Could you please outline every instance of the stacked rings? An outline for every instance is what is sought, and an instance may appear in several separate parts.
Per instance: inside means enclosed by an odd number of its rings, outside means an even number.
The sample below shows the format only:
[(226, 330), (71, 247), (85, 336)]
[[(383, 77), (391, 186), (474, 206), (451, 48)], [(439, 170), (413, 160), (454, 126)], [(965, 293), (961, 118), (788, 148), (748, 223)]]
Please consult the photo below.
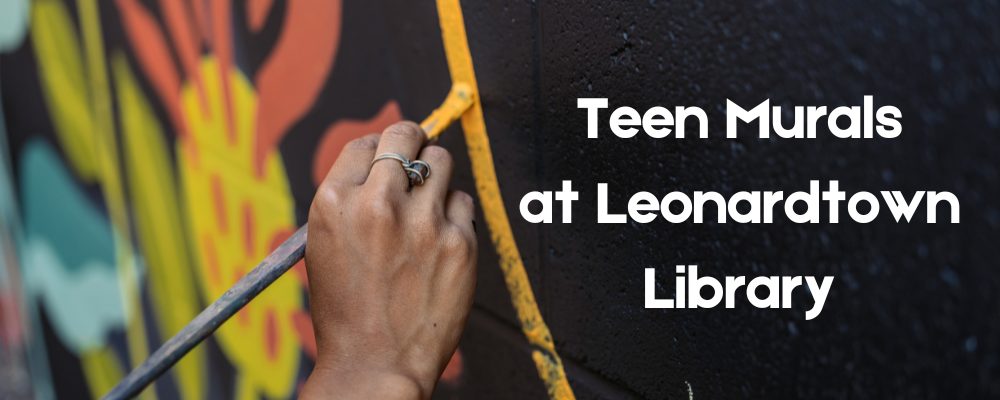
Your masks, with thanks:
[(397, 153), (382, 153), (375, 157), (370, 165), (372, 165), (381, 160), (391, 159), (400, 162), (402, 167), (408, 178), (411, 186), (419, 186), (423, 184), (430, 175), (431, 169), (429, 164), (421, 160), (416, 160), (410, 161), (405, 157)]
[(407, 175), (410, 180), (411, 185), (416, 186), (421, 186), (430, 175), (430, 168), (429, 164), (421, 160), (415, 160), (407, 164), (403, 163), (403, 168), (407, 173)]

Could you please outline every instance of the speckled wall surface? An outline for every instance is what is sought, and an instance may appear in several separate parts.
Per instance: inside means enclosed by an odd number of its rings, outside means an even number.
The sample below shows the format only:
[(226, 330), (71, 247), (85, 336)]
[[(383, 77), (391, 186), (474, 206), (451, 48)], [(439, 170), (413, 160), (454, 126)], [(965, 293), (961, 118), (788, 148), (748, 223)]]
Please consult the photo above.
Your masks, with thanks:
[[(462, 7), (500, 187), (533, 290), (577, 398), (704, 398), (987, 398), (1000, 396), (1000, 274), (997, 270), (1000, 181), (1000, 14), (998, 3), (932, 1), (850, 2), (573, 2), (546, 0), (530, 2), (463, 2)], [(375, 121), (388, 103), (395, 102), (402, 117), (419, 120), (437, 105), (450, 84), (435, 4), (408, 1), (344, 2), (336, 57), (316, 96), (278, 141), (296, 223), (303, 223), (313, 190), (319, 144), (339, 120)], [(962, 224), (894, 223), (885, 211), (874, 223), (741, 225), (737, 224), (596, 224), (596, 182), (608, 182), (618, 212), (634, 192), (774, 190), (807, 190), (809, 179), (839, 180), (844, 191), (937, 190), (954, 192), (962, 204)], [(442, 398), (540, 398), (545, 396), (485, 229), (480, 229), (479, 287), (461, 350), (461, 362), (436, 394)], [(642, 269), (653, 266), (669, 272), (676, 263), (698, 264), (703, 275), (832, 275), (837, 278), (820, 318), (804, 321), (808, 303), (800, 293), (792, 309), (760, 310), (739, 301), (735, 310), (644, 310)], [(838, 140), (827, 135), (815, 140), (759, 140), (749, 128), (736, 140), (723, 139), (726, 98), (748, 108), (769, 97), (774, 105), (860, 105), (863, 95), (874, 95), (876, 105), (894, 104), (903, 112), (903, 134), (896, 139)], [(0, 56), (0, 80), (17, 192), (27, 143), (58, 141), (42, 90), (31, 33), (22, 46)], [(586, 139), (585, 112), (576, 108), (577, 97), (608, 97), (612, 107), (699, 106), (709, 113), (711, 139), (618, 139), (603, 131), (601, 139)], [(256, 76), (283, 28), (289, 4), (276, 0), (256, 31), (242, 2), (233, 6), (235, 65), (248, 77)], [(177, 137), (168, 108), (160, 104), (123, 27), (121, 1), (99, 3), (106, 53), (123, 52), (169, 142)], [(516, 213), (520, 197), (531, 190), (555, 190), (567, 178), (580, 192), (572, 225), (531, 225)], [(52, 332), (51, 315), (39, 312), (57, 395), (89, 393), (79, 357)], [(234, 397), (242, 371), (214, 341), (204, 350), (205, 391), (217, 397)], [(473, 193), (475, 188), (460, 128), (451, 128), (441, 140), (457, 156), (456, 186)], [(76, 182), (75, 187), (96, 211), (107, 213), (102, 192), (94, 184)], [(104, 335), (119, 360), (128, 360), (123, 328), (117, 325)], [(309, 370), (308, 344), (296, 338), (296, 378)], [(148, 332), (159, 332), (155, 302), (145, 295)], [(157, 387), (160, 397), (175, 397), (178, 391), (172, 377)], [(158, 2), (140, 2), (160, 21)], [(76, 2), (67, 2), (71, 15), (76, 16)]]
[[(1000, 141), (1000, 34), (996, 2), (638, 2), (592, 3), (546, 1), (524, 5), (465, 6), (471, 44), (496, 153), (508, 157), (499, 161), (509, 211), (527, 190), (556, 190), (561, 179), (572, 179), (581, 194), (572, 225), (531, 226), (521, 220), (514, 224), (544, 313), (578, 394), (614, 393), (653, 398), (686, 398), (689, 382), (696, 398), (830, 397), (981, 398), (1000, 394), (997, 250)], [(667, 224), (596, 225), (595, 182), (608, 182), (620, 212), (630, 194), (644, 189), (661, 195), (671, 191), (806, 190), (810, 179), (838, 179), (845, 190), (950, 190), (961, 199), (963, 216), (960, 225), (895, 224), (885, 214), (872, 224), (807, 225)], [(586, 139), (584, 111), (576, 109), (576, 97), (608, 97), (612, 107), (699, 106), (709, 112), (711, 137), (724, 137), (725, 98), (748, 108), (769, 97), (774, 105), (859, 105), (863, 95), (875, 95), (877, 105), (892, 104), (902, 109), (904, 133), (895, 140), (759, 140), (750, 128), (739, 132), (744, 139), (617, 139), (605, 130), (601, 139)], [(642, 308), (642, 268), (659, 266), (669, 272), (675, 263), (698, 264), (705, 275), (834, 275), (837, 280), (824, 312), (817, 320), (803, 321), (804, 300), (790, 310), (759, 310), (744, 304), (733, 310), (646, 310)], [(479, 303), (493, 315), (510, 314), (501, 296), (481, 289)]]

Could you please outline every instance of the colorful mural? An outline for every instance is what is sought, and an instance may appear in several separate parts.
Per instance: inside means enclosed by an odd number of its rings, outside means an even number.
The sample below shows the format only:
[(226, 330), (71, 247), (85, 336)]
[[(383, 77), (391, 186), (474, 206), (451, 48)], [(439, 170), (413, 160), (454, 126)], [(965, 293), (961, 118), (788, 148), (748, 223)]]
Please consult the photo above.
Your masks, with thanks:
[[(38, 340), (32, 340), (29, 333), (38, 331), (37, 319), (26, 308), (27, 303), (23, 301), (24, 289), (17, 249), (21, 234), (21, 217), (18, 211), (10, 154), (9, 136), (4, 122), (3, 101), (0, 99), (0, 254), (0, 332), (0, 375), (5, 387), (3, 396), (28, 396), (33, 392), (39, 397), (51, 397), (50, 385), (43, 344)], [(26, 35), (29, 17), (29, 5), (27, 0), (12, 0), (0, 4), (0, 54), (12, 52), (22, 44)]]
[[(453, 187), (476, 194), (479, 252), (475, 302), (457, 353), (441, 378), (435, 398), (882, 398), (1000, 398), (997, 328), (997, 276), (1000, 174), (992, 149), (1000, 148), (1000, 28), (997, 7), (978, 2), (718, 2), (615, 1), (582, 6), (555, 1), (137, 0), (0, 0), (0, 264), (0, 397), (89, 398), (104, 392), (305, 219), (317, 184), (346, 141), (404, 118), (420, 120), (438, 106), (454, 80), (475, 87), (479, 103), (438, 140), (455, 156)], [(944, 188), (955, 193), (971, 218), (957, 225), (893, 224), (597, 224), (592, 182), (612, 182), (613, 192), (782, 189), (815, 179), (817, 174), (862, 188)], [(723, 139), (688, 141), (588, 139), (576, 98), (606, 97), (621, 106), (698, 106), (724, 122), (725, 100), (838, 106), (870, 94), (903, 110), (908, 132), (893, 141), (813, 141), (799, 143)], [(145, 398), (286, 398), (294, 396), (316, 357), (301, 266), (290, 272), (144, 393)], [(642, 308), (642, 269), (682, 263), (698, 263), (718, 276), (823, 273), (843, 283), (821, 318), (804, 323), (800, 313), (748, 308), (656, 312)], [(556, 188), (565, 179), (581, 190), (573, 224), (533, 225), (509, 212), (526, 192)], [(20, 389), (9, 383), (10, 364), (23, 370)]]
[[(218, 297), (303, 222), (281, 145), (287, 133), (315, 107), (339, 58), (343, 7), (340, 1), (159, 1), (35, 0), (30, 3), (12, 2), (10, 16), (24, 15), (23, 22), (4, 24), (0, 44), (16, 47), (17, 37), (26, 33), (51, 134), (17, 133), (15, 182), (17, 197), (4, 206), (17, 219), (4, 222), (22, 233), (16, 245), (19, 281), (31, 327), (51, 330), (56, 341), (77, 361), (90, 397), (101, 396), (163, 340), (176, 332), (210, 301)], [(190, 353), (144, 397), (184, 397), (288, 398), (308, 374), (316, 350), (307, 306), (305, 274), (301, 264), (262, 293), (213, 336), (214, 350), (201, 346)], [(478, 104), (462, 121), (479, 197), (510, 293), (540, 376), (552, 398), (573, 398), (551, 336), (539, 312), (503, 206), (481, 108)], [(310, 148), (309, 182), (319, 182), (345, 142), (404, 118), (401, 105), (389, 95), (369, 118), (340, 118), (327, 123)], [(452, 80), (476, 84), (460, 6), (456, 0), (442, 0), (437, 3), (444, 51)], [(46, 343), (29, 357), (42, 361), (34, 387), (38, 398), (50, 398), (60, 379), (48, 382), (45, 349)], [(457, 352), (442, 379), (452, 385), (461, 381), (463, 356)], [(248, 49), (266, 49), (259, 63), (247, 65)], [(15, 337), (26, 331), (3, 324)]]

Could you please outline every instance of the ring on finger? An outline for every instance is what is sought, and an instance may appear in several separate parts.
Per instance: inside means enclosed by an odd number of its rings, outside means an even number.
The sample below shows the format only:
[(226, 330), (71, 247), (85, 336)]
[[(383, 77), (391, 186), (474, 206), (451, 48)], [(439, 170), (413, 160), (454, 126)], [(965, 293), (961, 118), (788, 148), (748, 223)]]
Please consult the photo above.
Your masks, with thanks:
[(403, 168), (406, 172), (412, 186), (421, 186), (430, 175), (431, 170), (429, 164), (421, 160), (415, 160), (407, 164), (403, 164)]
[(389, 159), (399, 161), (408, 178), (411, 187), (422, 185), (430, 175), (431, 169), (429, 164), (421, 160), (416, 160), (410, 161), (405, 157), (397, 153), (381, 153), (374, 158), (371, 164), (372, 165), (379, 161)]
[(422, 160), (415, 160), (404, 166), (404, 169), (411, 181), (411, 185), (416, 186), (422, 185), (427, 178), (429, 178), (431, 171), (430, 165)]

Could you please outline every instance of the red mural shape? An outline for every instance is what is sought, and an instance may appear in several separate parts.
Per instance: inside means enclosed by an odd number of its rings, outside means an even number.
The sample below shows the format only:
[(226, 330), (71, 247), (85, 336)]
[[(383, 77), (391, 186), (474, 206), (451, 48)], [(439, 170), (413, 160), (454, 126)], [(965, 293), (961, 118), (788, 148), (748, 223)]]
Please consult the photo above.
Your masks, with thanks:
[[(218, 58), (225, 111), (226, 132), (235, 143), (234, 117), (228, 73), (233, 69), (233, 47), (231, 30), (232, 6), (231, 0), (210, 1), (207, 17), (205, 3), (194, 0), (187, 2), (160, 0), (159, 4), (173, 48), (180, 62), (182, 74), (174, 68), (171, 48), (155, 17), (137, 0), (116, 0), (130, 44), (144, 73), (150, 80), (172, 120), (176, 132), (182, 136), (186, 129), (180, 107), (180, 90), (182, 80), (194, 83), (203, 111), (209, 111), (199, 66), (203, 44)], [(321, 90), (335, 60), (340, 38), (341, 0), (291, 0), (286, 3), (285, 17), (277, 42), (254, 79), (257, 96), (256, 135), (254, 158), (256, 173), (262, 174), (265, 156), (275, 148), (289, 128), (309, 110)], [(260, 29), (274, 5), (272, 0), (252, 0), (248, 6), (247, 17), (251, 29)], [(205, 25), (212, 26), (209, 34)]]
[(458, 384), (462, 374), (463, 368), (463, 357), (460, 349), (456, 349), (445, 368), (440, 377), (440, 382), (454, 386)]
[(273, 4), (273, 0), (247, 0), (247, 23), (251, 30), (255, 32), (259, 32), (262, 29), (267, 17), (270, 13), (271, 8)]
[(209, 109), (203, 81), (199, 67), (200, 50), (199, 35), (195, 31), (195, 27), (188, 18), (188, 13), (184, 3), (173, 0), (161, 0), (159, 3), (161, 12), (164, 18), (171, 38), (185, 74), (189, 79), (194, 81), (202, 113), (208, 113)]
[(170, 118), (176, 132), (180, 137), (186, 133), (186, 126), (180, 108), (180, 96), (181, 80), (177, 72), (173, 67), (173, 63), (167, 41), (163, 36), (155, 18), (136, 0), (117, 0), (117, 4), (129, 42), (137, 58), (141, 68), (149, 79)]
[[(288, 128), (306, 113), (323, 87), (323, 83), (333, 64), (339, 43), (341, 18), (341, 0), (289, 0), (287, 6), (283, 30), (274, 49), (257, 74), (255, 81), (259, 96), (258, 109), (267, 112), (259, 112), (257, 117), (258, 137), (255, 155), (255, 163), (259, 173), (263, 173), (263, 161), (269, 150), (278, 143)], [(325, 35), (317, 35), (316, 32), (330, 32)]]
[(194, 20), (197, 25), (201, 40), (205, 43), (209, 43), (211, 39), (210, 25), (208, 9), (208, 0), (190, 0), (190, 6)]
[(349, 141), (367, 134), (380, 132), (391, 124), (402, 119), (401, 111), (396, 101), (390, 99), (374, 117), (368, 120), (341, 120), (331, 125), (326, 131), (321, 139), (315, 154), (313, 165), (313, 182), (318, 186), (322, 181), (338, 156), (344, 145)]

